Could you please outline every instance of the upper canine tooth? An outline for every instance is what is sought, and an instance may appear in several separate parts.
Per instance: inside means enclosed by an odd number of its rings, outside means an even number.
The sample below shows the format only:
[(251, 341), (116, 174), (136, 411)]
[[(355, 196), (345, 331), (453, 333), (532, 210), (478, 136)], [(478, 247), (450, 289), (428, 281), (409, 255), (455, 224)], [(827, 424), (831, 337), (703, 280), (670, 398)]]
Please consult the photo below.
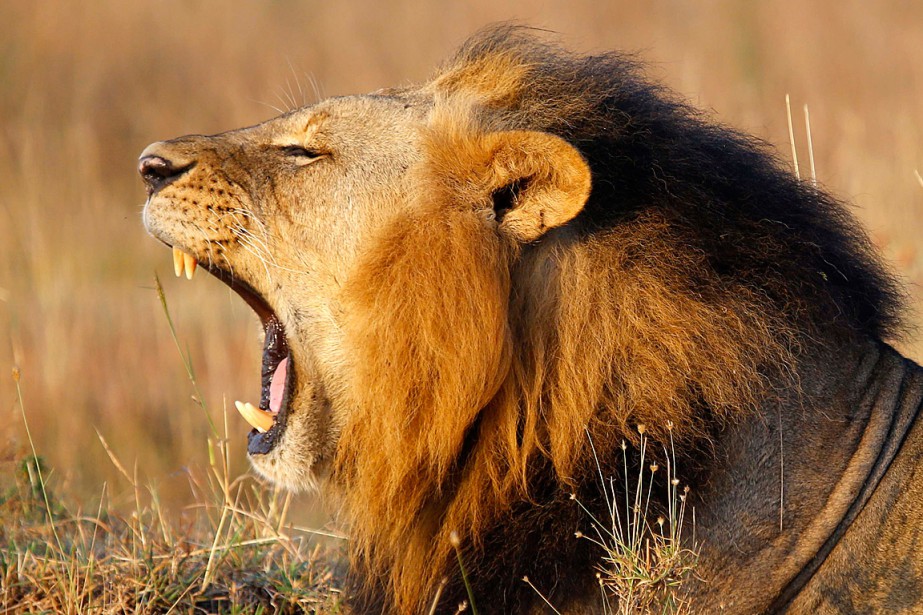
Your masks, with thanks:
[(185, 275), (188, 281), (192, 279), (197, 266), (197, 260), (189, 254), (183, 253)]
[(274, 422), (273, 415), (261, 409), (257, 408), (248, 402), (244, 403), (236, 400), (235, 406), (245, 420), (259, 432), (264, 433), (270, 429)]
[(174, 270), (176, 277), (180, 277), (184, 269), (184, 254), (182, 250), (175, 246), (173, 246), (172, 249), (174, 268)]

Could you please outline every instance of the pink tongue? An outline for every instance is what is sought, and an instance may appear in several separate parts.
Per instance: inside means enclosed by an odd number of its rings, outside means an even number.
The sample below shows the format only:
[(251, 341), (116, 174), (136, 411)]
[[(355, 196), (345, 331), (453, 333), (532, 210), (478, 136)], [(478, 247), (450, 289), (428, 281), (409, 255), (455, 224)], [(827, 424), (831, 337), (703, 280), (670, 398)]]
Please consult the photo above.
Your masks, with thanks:
[(287, 356), (280, 362), (275, 370), (271, 380), (270, 389), (269, 409), (272, 413), (277, 414), (281, 408), (287, 376), (287, 366), (290, 358)]

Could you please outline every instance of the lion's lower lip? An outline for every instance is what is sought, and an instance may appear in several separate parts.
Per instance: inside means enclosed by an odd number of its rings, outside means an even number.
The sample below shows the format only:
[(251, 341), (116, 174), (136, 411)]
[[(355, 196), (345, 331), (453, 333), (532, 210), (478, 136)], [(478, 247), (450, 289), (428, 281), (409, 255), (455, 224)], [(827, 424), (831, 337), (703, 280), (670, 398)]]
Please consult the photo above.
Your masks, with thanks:
[[(277, 363), (271, 372), (269, 380), (264, 382), (264, 390), (265, 402), (261, 399), (260, 408), (271, 408), (278, 405), (278, 411), (272, 413), (274, 420), (272, 426), (263, 433), (253, 428), (248, 435), (248, 454), (253, 455), (264, 455), (272, 451), (278, 443), (286, 428), (291, 395), (294, 387), (295, 377), (295, 371), (290, 357), (287, 353), (282, 360), (287, 362), (280, 371), (281, 361)], [(266, 359), (267, 352), (264, 352), (264, 372), (268, 370)], [(273, 375), (283, 380), (274, 382)]]
[(277, 316), (265, 304), (265, 309), (270, 311), (270, 316), (262, 319), (265, 332), (261, 376), (261, 391), (259, 409), (265, 418), (272, 418), (272, 425), (267, 430), (262, 426), (252, 429), (248, 437), (248, 452), (252, 455), (269, 453), (276, 445), (280, 436), (284, 431), (286, 424), (288, 407), (294, 380), (294, 368), (284, 328)]
[(269, 453), (276, 445), (285, 428), (289, 401), (293, 387), (295, 371), (288, 342), (283, 325), (270, 306), (254, 293), (244, 299), (252, 306), (257, 303), (259, 309), (254, 309), (261, 318), (265, 334), (263, 350), (261, 374), (261, 388), (259, 408), (273, 417), (272, 426), (267, 430), (252, 429), (248, 437), (248, 452), (252, 455)]

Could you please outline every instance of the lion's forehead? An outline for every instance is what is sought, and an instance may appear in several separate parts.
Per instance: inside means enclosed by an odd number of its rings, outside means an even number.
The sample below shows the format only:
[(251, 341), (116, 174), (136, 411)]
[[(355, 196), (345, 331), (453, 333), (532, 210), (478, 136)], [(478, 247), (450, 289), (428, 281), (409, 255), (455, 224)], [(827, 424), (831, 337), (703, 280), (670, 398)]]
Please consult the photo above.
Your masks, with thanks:
[(372, 94), (330, 98), (310, 106), (303, 107), (248, 129), (257, 140), (271, 140), (291, 137), (314, 136), (340, 140), (369, 141), (377, 137), (384, 137), (397, 141), (402, 134), (409, 134), (421, 127), (426, 119), (427, 99), (418, 96), (390, 95)]

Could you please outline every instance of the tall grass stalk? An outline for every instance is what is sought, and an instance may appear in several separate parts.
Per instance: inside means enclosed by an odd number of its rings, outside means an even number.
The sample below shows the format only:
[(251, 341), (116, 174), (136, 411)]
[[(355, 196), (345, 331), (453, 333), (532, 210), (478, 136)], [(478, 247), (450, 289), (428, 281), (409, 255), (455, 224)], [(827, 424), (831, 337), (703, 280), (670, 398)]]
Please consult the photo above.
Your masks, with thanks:
[[(450, 542), (455, 551), (459, 567), (468, 597), (468, 604), (473, 615), (477, 615), (478, 611), (476, 605), (473, 592), (463, 561), (460, 544), (460, 540), (456, 532), (452, 531), (450, 534)], [(465, 606), (459, 605), (459, 611), (464, 610)]]
[(205, 399), (200, 390), (188, 349), (184, 352), (177, 336), (176, 329), (169, 308), (164, 290), (158, 275), (155, 272), (154, 277), (155, 289), (161, 306), (168, 325), (171, 337), (181, 358), (188, 377), (193, 387), (194, 393), (194, 399), (197, 405), (200, 406), (207, 419), (212, 435), (217, 439), (219, 433), (206, 404)]
[[(53, 517), (44, 475), (43, 476), (42, 465), (35, 446), (25, 409), (20, 383), (21, 373), (19, 367), (13, 367), (12, 374), (16, 389), (18, 404), (20, 409), (24, 427), (32, 454), (31, 460), (26, 460), (27, 468), (31, 473), (31, 468), (35, 467), (35, 472), (49, 522)], [(51, 530), (58, 548), (63, 554), (63, 546), (61, 540), (53, 523), (51, 523)]]

